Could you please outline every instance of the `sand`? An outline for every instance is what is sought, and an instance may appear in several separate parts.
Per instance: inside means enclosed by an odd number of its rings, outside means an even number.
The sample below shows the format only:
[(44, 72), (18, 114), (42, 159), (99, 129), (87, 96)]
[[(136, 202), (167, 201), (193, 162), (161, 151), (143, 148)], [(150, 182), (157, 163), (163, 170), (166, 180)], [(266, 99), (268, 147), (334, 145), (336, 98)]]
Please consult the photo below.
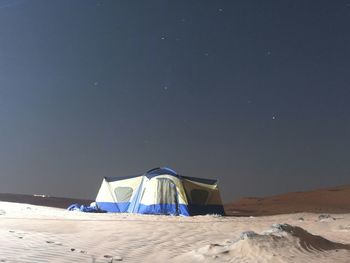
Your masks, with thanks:
[(310, 191), (301, 191), (266, 197), (244, 197), (225, 205), (225, 210), (228, 215), (243, 216), (247, 216), (254, 215), (252, 216), (270, 215), (305, 212), (320, 213), (340, 213), (338, 214), (350, 213), (350, 185), (345, 185), (341, 186), (314, 190)]
[(37, 206), (26, 204), (0, 202), (0, 262), (140, 262), (299, 262), (350, 262), (350, 252), (348, 244), (350, 244), (350, 214), (320, 215), (316, 213), (304, 213), (255, 217), (229, 217), (213, 216), (179, 217), (147, 215), (117, 214), (92, 214), (77, 212), (69, 212), (62, 209)]

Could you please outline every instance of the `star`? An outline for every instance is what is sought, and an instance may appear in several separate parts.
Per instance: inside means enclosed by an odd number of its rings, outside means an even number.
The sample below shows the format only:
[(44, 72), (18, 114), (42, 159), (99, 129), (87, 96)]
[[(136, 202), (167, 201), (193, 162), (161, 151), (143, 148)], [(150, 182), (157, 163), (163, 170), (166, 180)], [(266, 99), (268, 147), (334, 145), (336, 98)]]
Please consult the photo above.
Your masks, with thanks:
[(275, 120), (276, 120), (276, 116), (272, 116), (272, 119)]

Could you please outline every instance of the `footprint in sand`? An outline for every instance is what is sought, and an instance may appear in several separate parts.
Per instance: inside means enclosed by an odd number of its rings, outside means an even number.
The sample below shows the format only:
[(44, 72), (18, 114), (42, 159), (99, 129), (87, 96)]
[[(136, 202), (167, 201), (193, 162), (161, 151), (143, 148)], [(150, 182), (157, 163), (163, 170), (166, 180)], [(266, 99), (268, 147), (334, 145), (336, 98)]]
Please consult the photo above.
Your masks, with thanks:
[(122, 257), (118, 256), (104, 255), (104, 258), (110, 259), (109, 263), (110, 262), (111, 263), (115, 261), (121, 261), (124, 259)]
[[(24, 237), (27, 233), (16, 233), (16, 237), (20, 239), (23, 239)], [(15, 231), (12, 232), (15, 233)]]
[(332, 221), (337, 219), (333, 217), (329, 214), (320, 214), (318, 217), (318, 221), (321, 222), (327, 222)]
[(21, 236), (25, 233), (17, 233), (13, 230), (9, 230), (9, 234), (10, 233), (16, 234), (15, 233), (18, 235), (17, 238), (22, 239), (23, 239), (23, 236)]
[(46, 243), (51, 244), (62, 246), (62, 243), (48, 240), (47, 242), (46, 240)]
[(70, 251), (74, 252), (75, 251), (83, 254), (87, 254), (87, 251), (83, 250), (78, 250), (74, 248), (71, 248)]
[(340, 225), (339, 228), (341, 230), (350, 231), (350, 225), (346, 226)]

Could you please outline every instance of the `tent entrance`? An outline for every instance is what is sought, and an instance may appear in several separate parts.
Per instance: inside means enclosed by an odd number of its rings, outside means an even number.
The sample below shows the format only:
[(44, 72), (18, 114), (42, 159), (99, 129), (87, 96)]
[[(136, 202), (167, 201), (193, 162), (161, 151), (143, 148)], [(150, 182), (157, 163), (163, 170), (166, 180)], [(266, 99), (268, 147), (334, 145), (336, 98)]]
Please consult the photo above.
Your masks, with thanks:
[(171, 180), (167, 178), (157, 178), (157, 186), (156, 203), (160, 205), (160, 208), (159, 213), (162, 214), (171, 214), (178, 215), (179, 213), (179, 209), (178, 196), (176, 187), (175, 183)]

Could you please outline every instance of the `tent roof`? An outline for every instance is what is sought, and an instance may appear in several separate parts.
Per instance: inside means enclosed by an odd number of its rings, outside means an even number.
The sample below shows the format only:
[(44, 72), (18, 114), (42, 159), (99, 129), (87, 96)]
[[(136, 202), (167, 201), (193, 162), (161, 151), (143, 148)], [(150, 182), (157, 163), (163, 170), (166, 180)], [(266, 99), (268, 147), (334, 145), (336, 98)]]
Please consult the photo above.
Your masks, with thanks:
[[(150, 170), (144, 174), (143, 175), (145, 176), (150, 179), (156, 176), (167, 174), (181, 179), (185, 179), (190, 180), (196, 182), (213, 185), (217, 183), (217, 179), (208, 179), (192, 177), (184, 176), (180, 175), (175, 171), (169, 168), (165, 167), (160, 167), (162, 168), (155, 168)], [(103, 177), (107, 180), (106, 181), (110, 182), (128, 179), (137, 177), (142, 176), (141, 174), (137, 175), (130, 176), (114, 177)]]
[(137, 175), (125, 176), (118, 176), (108, 177), (104, 177), (105, 180), (109, 182), (117, 181), (122, 180), (134, 178), (141, 176), (143, 175), (141, 174)]
[(181, 178), (189, 180), (196, 182), (212, 185), (215, 185), (216, 184), (218, 180), (216, 179), (211, 179), (201, 178), (193, 177), (185, 176), (181, 176)]
[(160, 168), (155, 168), (148, 171), (145, 175), (148, 178), (152, 178), (152, 177), (164, 174), (171, 175), (181, 179), (185, 179), (201, 183), (213, 185), (217, 183), (217, 180), (215, 179), (208, 179), (192, 177), (184, 176), (178, 174), (177, 172), (170, 168), (166, 167), (162, 167)]
[(152, 169), (145, 173), (145, 176), (149, 178), (151, 178), (155, 176), (166, 174), (168, 175), (172, 175), (176, 177), (179, 177), (178, 173), (175, 171), (169, 168), (165, 167), (160, 167), (162, 168), (156, 168)]

